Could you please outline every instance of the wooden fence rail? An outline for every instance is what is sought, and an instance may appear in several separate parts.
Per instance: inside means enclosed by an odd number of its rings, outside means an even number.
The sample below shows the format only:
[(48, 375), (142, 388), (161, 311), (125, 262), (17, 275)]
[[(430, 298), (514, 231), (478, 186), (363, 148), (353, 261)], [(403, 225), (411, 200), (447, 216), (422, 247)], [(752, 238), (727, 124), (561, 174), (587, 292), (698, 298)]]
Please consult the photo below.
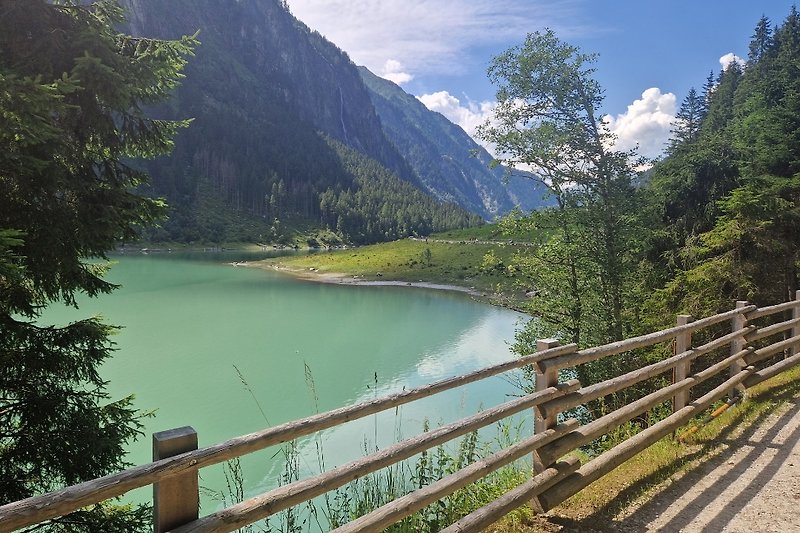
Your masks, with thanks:
[[(453, 524), (443, 531), (471, 531), (485, 527), (522, 504), (531, 503), (539, 510), (548, 510), (672, 432), (723, 397), (753, 386), (800, 363), (800, 290), (794, 300), (762, 308), (738, 301), (735, 309), (698, 320), (680, 314), (675, 327), (580, 351), (576, 345), (559, 346), (555, 340), (539, 341), (536, 352), (530, 355), (424, 386), (272, 427), (197, 450), (197, 435), (188, 427), (154, 435), (154, 462), (42, 495), (0, 506), (0, 533), (39, 524), (143, 486), (154, 485), (154, 527), (156, 532), (230, 532), (335, 489), (368, 474), (529, 409), (535, 410), (535, 434), (426, 486), (397, 499), (335, 530), (339, 532), (379, 531), (459, 489), (520, 458), (532, 454), (536, 474), (525, 483)], [(277, 488), (203, 517), (198, 517), (197, 476), (199, 469), (311, 434), (493, 376), (531, 365), (536, 372), (536, 391), (403, 441), (346, 464)], [(573, 375), (571, 369), (612, 356), (665, 343), (673, 344), (674, 355), (643, 367), (584, 387), (576, 379), (560, 382), (560, 374)], [(582, 465), (566, 455), (671, 400), (673, 413)], [(616, 410), (582, 424), (566, 415), (586, 404), (671, 371), (671, 382)], [(712, 389), (692, 400), (693, 388), (714, 378)], [(694, 335), (702, 330), (711, 339), (698, 346), (691, 346)], [(692, 369), (701, 360), (705, 368)], [(779, 316), (791, 311), (791, 318)]]

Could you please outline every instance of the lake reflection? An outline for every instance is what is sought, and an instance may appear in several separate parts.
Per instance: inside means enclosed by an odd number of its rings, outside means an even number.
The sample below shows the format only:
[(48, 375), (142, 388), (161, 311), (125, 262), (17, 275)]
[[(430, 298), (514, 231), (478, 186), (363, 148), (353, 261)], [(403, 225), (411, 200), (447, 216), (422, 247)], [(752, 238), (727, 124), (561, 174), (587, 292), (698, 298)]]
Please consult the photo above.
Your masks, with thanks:
[[(114, 399), (135, 393), (137, 409), (155, 411), (155, 416), (144, 421), (146, 436), (130, 447), (130, 462), (139, 464), (150, 461), (150, 433), (191, 424), (198, 432), (201, 447), (276, 424), (449, 377), (513, 358), (508, 348), (521, 314), (475, 302), (464, 294), (399, 287), (361, 287), (320, 284), (295, 280), (269, 271), (225, 265), (225, 259), (240, 260), (242, 256), (175, 255), (121, 256), (107, 278), (123, 287), (114, 293), (94, 300), (80, 300), (80, 310), (50, 309), (45, 318), (57, 323), (96, 314), (125, 328), (114, 338), (119, 352), (101, 369)], [(432, 427), (501, 403), (517, 391), (502, 378), (497, 377), (323, 433), (321, 440), (327, 467), (362, 456), (366, 447), (372, 449), (418, 433), (426, 419)], [(275, 486), (282, 470), (281, 456), (273, 449), (242, 459), (248, 495)], [(299, 443), (304, 471), (314, 471), (318, 465), (312, 438)], [(225, 485), (219, 466), (201, 471), (202, 484), (219, 491)], [(150, 499), (150, 491), (140, 491), (134, 498)], [(217, 504), (205, 500), (205, 510)]]

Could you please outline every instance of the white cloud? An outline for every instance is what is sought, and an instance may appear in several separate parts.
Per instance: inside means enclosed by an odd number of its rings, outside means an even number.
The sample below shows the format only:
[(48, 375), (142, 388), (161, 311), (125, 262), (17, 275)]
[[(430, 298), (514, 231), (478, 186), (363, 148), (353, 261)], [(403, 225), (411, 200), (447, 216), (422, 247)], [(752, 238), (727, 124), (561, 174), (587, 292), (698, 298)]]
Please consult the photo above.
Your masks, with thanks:
[[(615, 148), (623, 150), (638, 148), (638, 154), (650, 158), (655, 158), (661, 155), (669, 139), (677, 108), (677, 99), (673, 93), (662, 93), (659, 88), (651, 88), (644, 91), (640, 98), (629, 105), (625, 113), (614, 116), (607, 115), (602, 118), (617, 137)], [(492, 153), (493, 147), (484, 143), (476, 136), (477, 128), (493, 118), (497, 102), (489, 101), (476, 102), (470, 101), (463, 102), (445, 90), (417, 97), (428, 109), (440, 113), (463, 129), (474, 139), (485, 146)]]
[(719, 62), (723, 70), (727, 70), (727, 69), (733, 62), (737, 62), (743, 69), (745, 66), (745, 60), (731, 52), (731, 53), (726, 54), (719, 58)]
[(402, 63), (393, 59), (388, 59), (385, 63), (379, 75), (384, 78), (397, 84), (398, 85), (402, 85), (410, 81), (415, 77), (406, 71)]
[(479, 102), (467, 101), (466, 105), (446, 91), (440, 91), (435, 93), (418, 96), (419, 100), (430, 110), (441, 113), (452, 122), (458, 125), (473, 138), (480, 142), (476, 137), (477, 128), (491, 118), (496, 106), (495, 102), (487, 101)]
[(374, 72), (380, 72), (389, 60), (396, 61), (406, 66), (402, 73), (437, 74), (458, 74), (471, 70), (476, 64), (470, 64), (470, 49), (487, 45), (521, 40), (530, 30), (547, 26), (558, 30), (559, 34), (565, 37), (594, 29), (580, 28), (574, 21), (578, 19), (576, 6), (581, 0), (530, 0), (523, 2), (515, 0), (421, 0), (288, 0), (293, 14), (313, 29), (318, 31), (348, 53), (355, 63), (364, 65)]
[(641, 97), (629, 105), (626, 112), (615, 117), (607, 114), (604, 118), (610, 129), (617, 137), (616, 148), (620, 150), (626, 150), (638, 147), (638, 154), (650, 158), (655, 158), (661, 155), (670, 137), (670, 130), (675, 117), (677, 106), (676, 96), (671, 93), (662, 93), (659, 88), (649, 88), (643, 92)]

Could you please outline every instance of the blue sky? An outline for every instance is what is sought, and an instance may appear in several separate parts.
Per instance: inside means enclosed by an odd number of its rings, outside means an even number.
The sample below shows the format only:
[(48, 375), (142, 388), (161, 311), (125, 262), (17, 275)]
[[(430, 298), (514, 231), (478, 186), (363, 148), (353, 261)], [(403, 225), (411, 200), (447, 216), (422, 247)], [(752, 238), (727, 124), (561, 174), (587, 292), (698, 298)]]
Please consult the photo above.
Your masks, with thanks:
[(669, 134), (669, 122), (691, 86), (700, 90), (709, 72), (721, 70), (721, 58), (731, 53), (745, 58), (753, 29), (763, 14), (775, 24), (782, 23), (794, 1), (790, 0), (675, 0), (657, 2), (635, 0), (288, 0), (293, 14), (350, 54), (353, 61), (397, 83), (431, 108), (442, 113), (470, 133), (491, 114), (494, 91), (485, 74), (492, 57), (523, 41), (527, 33), (551, 27), (561, 39), (580, 47), (584, 53), (598, 53), (596, 77), (606, 92), (604, 110), (624, 149), (638, 144), (643, 155), (658, 156)]

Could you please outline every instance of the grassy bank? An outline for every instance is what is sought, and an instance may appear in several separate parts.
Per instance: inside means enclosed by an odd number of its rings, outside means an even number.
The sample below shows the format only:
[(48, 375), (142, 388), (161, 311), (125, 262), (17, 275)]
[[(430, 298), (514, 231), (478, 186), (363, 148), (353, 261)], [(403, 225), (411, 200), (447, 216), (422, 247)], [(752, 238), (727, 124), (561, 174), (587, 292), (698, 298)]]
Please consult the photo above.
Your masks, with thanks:
[[(457, 286), (474, 289), (479, 292), (495, 294), (499, 292), (509, 296), (519, 291), (515, 286), (516, 280), (506, 267), (514, 253), (520, 251), (520, 245), (501, 242), (476, 241), (459, 235), (457, 239), (447, 235), (439, 235), (426, 239), (408, 239), (356, 248), (323, 252), (302, 256), (270, 259), (259, 262), (257, 266), (280, 269), (306, 277), (325, 276), (338, 276), (366, 281), (381, 281), (422, 282)], [(491, 261), (484, 260), (488, 254), (492, 257)]]

